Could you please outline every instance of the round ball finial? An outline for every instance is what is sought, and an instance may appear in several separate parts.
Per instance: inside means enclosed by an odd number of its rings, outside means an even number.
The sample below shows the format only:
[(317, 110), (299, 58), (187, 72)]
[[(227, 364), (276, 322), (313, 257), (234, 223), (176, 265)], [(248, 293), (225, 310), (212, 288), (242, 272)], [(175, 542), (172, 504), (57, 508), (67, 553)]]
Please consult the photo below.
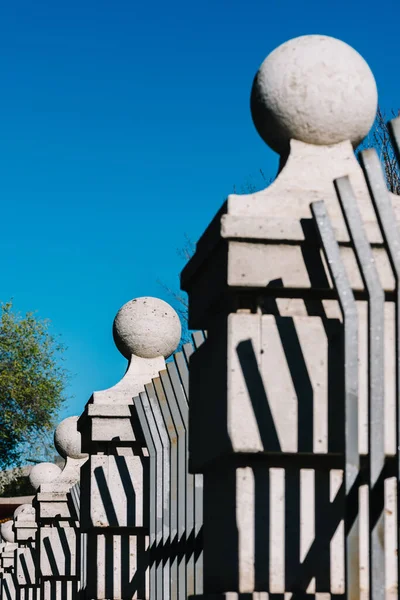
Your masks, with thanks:
[(274, 150), (281, 154), (287, 154), (290, 139), (296, 139), (306, 143), (317, 145), (332, 145), (349, 139), (355, 148), (368, 133), (374, 121), (377, 108), (377, 90), (374, 77), (367, 63), (358, 52), (342, 41), (322, 35), (307, 35), (290, 40), (277, 48), (264, 60), (255, 77), (251, 95), (251, 109), (253, 121), (258, 132), (264, 141)]
[(13, 543), (15, 540), (15, 536), (13, 528), (13, 522), (14, 521), (10, 520), (1, 524), (0, 533), (1, 533), (1, 537), (7, 542)]
[(57, 427), (54, 434), (54, 444), (59, 454), (64, 458), (82, 459), (88, 456), (82, 452), (82, 445), (81, 434), (78, 430), (78, 416), (72, 416), (63, 420)]
[(14, 521), (19, 515), (23, 515), (23, 518), (28, 521), (35, 520), (36, 516), (36, 512), (32, 504), (27, 504), (27, 503), (19, 506), (14, 512)]
[(61, 470), (56, 464), (44, 462), (36, 465), (32, 468), (29, 475), (29, 479), (32, 486), (36, 491), (43, 483), (49, 483), (55, 479), (61, 472)]
[(128, 359), (133, 355), (143, 358), (151, 359), (163, 356), (167, 359), (176, 349), (181, 339), (181, 326), (179, 318), (175, 310), (167, 303), (159, 299), (151, 297), (143, 297), (128, 301), (118, 312), (113, 323), (113, 334), (116, 345), (120, 352)]

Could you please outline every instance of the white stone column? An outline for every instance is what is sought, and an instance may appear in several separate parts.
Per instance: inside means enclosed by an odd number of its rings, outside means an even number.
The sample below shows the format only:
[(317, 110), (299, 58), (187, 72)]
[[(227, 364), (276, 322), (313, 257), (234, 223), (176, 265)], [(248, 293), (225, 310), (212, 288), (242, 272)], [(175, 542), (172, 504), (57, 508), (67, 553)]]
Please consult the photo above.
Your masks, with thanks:
[[(355, 50), (339, 40), (317, 35), (293, 39), (273, 51), (262, 64), (253, 83), (251, 106), (254, 123), (263, 140), (280, 154), (280, 172), (268, 189), (246, 195), (230, 195), (198, 242), (195, 254), (182, 273), (181, 286), (189, 295), (189, 328), (208, 330), (208, 339), (190, 359), (190, 457), (192, 473), (204, 473), (204, 595), (275, 593), (345, 594), (344, 514), (345, 506), (343, 479), (344, 443), (344, 383), (343, 324), (334, 287), (322, 252), (309, 204), (323, 199), (340, 251), (341, 260), (357, 302), (359, 341), (358, 446), (360, 457), (368, 455), (367, 414), (367, 333), (366, 294), (333, 181), (348, 176), (385, 293), (393, 299), (394, 278), (361, 167), (354, 156), (354, 149), (370, 131), (377, 108), (376, 84), (367, 63)], [(385, 302), (385, 365), (386, 387), (382, 405), (385, 418), (385, 454), (388, 465), (396, 452), (395, 417), (394, 307), (391, 301)], [(385, 480), (385, 559), (387, 599), (397, 593), (396, 536), (390, 534), (390, 518), (395, 529), (395, 480)], [(357, 549), (359, 563), (350, 572), (357, 597), (368, 597), (368, 511), (365, 474), (360, 490), (360, 533)], [(393, 196), (395, 215), (400, 218), (400, 202)]]
[(36, 570), (36, 557), (38, 552), (36, 535), (37, 531), (36, 512), (32, 504), (23, 504), (16, 509), (14, 513), (14, 522), (13, 527), (15, 534), (15, 540), (18, 546), (15, 552), (15, 576), (18, 600), (39, 600), (40, 596), (40, 588)]
[(13, 519), (1, 524), (0, 529), (1, 538), (3, 541), (0, 547), (0, 573), (1, 599), (4, 600), (6, 599), (17, 600), (17, 588), (15, 570), (15, 552), (18, 546), (15, 540), (15, 534), (13, 528)]
[(62, 421), (55, 430), (54, 441), (56, 449), (65, 460), (64, 468), (60, 470), (58, 466), (44, 463), (35, 466), (31, 471), (30, 478), (32, 485), (38, 490), (35, 500), (39, 529), (37, 538), (38, 552), (37, 568), (40, 575), (41, 591), (43, 600), (52, 600), (56, 598), (64, 598), (71, 600), (77, 597), (79, 592), (80, 572), (80, 552), (81, 540), (79, 522), (79, 516), (76, 512), (71, 494), (71, 489), (80, 479), (80, 469), (87, 459), (87, 455), (81, 451), (81, 435), (77, 428), (78, 416), (72, 416)]
[(121, 308), (114, 321), (113, 332), (116, 346), (128, 361), (127, 371), (121, 381), (110, 389), (93, 393), (79, 422), (79, 427), (83, 435), (84, 450), (89, 453), (89, 459), (81, 470), (81, 491), (80, 498), (82, 531), (87, 534), (86, 560), (87, 570), (83, 577), (84, 586), (83, 593), (86, 598), (116, 599), (144, 598), (148, 593), (148, 580), (147, 565), (149, 492), (148, 487), (148, 454), (133, 404), (133, 398), (144, 391), (146, 385), (165, 368), (165, 359), (173, 353), (180, 341), (181, 329), (178, 315), (168, 304), (155, 298), (144, 297), (130, 301)]

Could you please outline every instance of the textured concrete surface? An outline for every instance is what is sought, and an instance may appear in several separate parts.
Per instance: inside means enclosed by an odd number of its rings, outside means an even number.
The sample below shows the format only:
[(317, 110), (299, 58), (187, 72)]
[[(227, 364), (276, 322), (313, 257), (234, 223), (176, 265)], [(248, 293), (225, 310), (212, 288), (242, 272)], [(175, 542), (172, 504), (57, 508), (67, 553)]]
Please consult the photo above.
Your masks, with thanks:
[(1, 524), (0, 528), (0, 532), (3, 539), (7, 542), (14, 542), (15, 538), (15, 535), (13, 529), (13, 520), (12, 522), (11, 520)]
[(21, 505), (15, 510), (14, 515), (13, 514), (15, 520), (18, 516), (23, 518), (23, 520), (28, 520), (35, 519), (35, 510), (32, 504), (27, 503)]
[[(190, 359), (190, 460), (192, 471), (204, 475), (204, 597), (239, 597), (240, 593), (259, 595), (270, 593), (345, 594), (366, 600), (370, 594), (369, 568), (370, 532), (369, 528), (370, 492), (367, 485), (359, 486), (359, 556), (353, 555), (349, 578), (361, 580), (358, 590), (352, 590), (348, 578), (345, 591), (344, 508), (343, 470), (326, 462), (324, 456), (344, 453), (343, 358), (343, 322), (317, 236), (310, 208), (311, 202), (323, 200), (334, 230), (346, 274), (357, 298), (358, 330), (358, 449), (360, 456), (371, 453), (368, 408), (368, 319), (365, 289), (334, 186), (334, 180), (349, 177), (383, 289), (392, 293), (395, 281), (361, 167), (353, 152), (373, 124), (377, 101), (376, 84), (368, 66), (358, 53), (342, 42), (323, 36), (306, 36), (285, 43), (269, 55), (256, 76), (252, 93), (253, 120), (263, 140), (282, 155), (278, 178), (266, 189), (249, 195), (230, 195), (197, 244), (196, 252), (182, 274), (182, 288), (189, 293), (189, 327), (208, 330), (207, 340)], [(395, 321), (394, 302), (384, 303), (384, 368), (385, 390), (381, 398), (382, 424), (382, 450), (388, 458), (396, 454)], [(385, 579), (381, 587), (387, 598), (397, 598), (397, 551), (396, 478), (386, 475), (380, 499), (383, 508), (374, 532), (384, 549)], [(399, 197), (391, 195), (395, 217), (400, 221)]]
[(56, 449), (63, 458), (69, 457), (75, 459), (80, 459), (85, 458), (88, 454), (83, 453), (81, 447), (82, 446), (81, 435), (77, 428), (79, 416), (72, 416), (63, 420), (56, 428), (54, 436), (54, 441)]
[(42, 484), (50, 482), (54, 479), (61, 473), (61, 469), (56, 465), (52, 463), (48, 463), (44, 462), (34, 466), (31, 471), (29, 477), (30, 483), (36, 491)]
[(289, 139), (296, 139), (310, 144), (321, 145), (329, 145), (348, 140), (357, 146), (368, 133), (373, 123), (377, 107), (377, 91), (374, 77), (367, 63), (355, 50), (343, 42), (334, 38), (318, 35), (307, 35), (290, 40), (277, 48), (265, 59), (255, 77), (251, 99), (251, 104), (254, 123), (260, 135), (268, 145), (279, 153), (287, 152)]
[(159, 299), (151, 297), (143, 297), (132, 300), (124, 305), (119, 311), (114, 321), (113, 332), (116, 345), (122, 354), (129, 359), (132, 354), (139, 357), (149, 359), (161, 356), (167, 358), (177, 349), (181, 336), (181, 327), (178, 315), (170, 305)]

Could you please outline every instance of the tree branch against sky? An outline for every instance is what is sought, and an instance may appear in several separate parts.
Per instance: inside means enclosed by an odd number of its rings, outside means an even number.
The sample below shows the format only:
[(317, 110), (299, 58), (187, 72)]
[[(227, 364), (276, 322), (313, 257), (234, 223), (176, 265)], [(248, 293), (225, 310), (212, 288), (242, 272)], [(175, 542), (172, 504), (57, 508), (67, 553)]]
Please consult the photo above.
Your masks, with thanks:
[(58, 413), (65, 400), (65, 388), (67, 380), (67, 373), (62, 364), (65, 347), (49, 332), (49, 322), (36, 317), (34, 313), (27, 313), (24, 317), (14, 311), (12, 301), (1, 305), (0, 312), (0, 469), (26, 462), (30, 455), (45, 456), (49, 438), (49, 433), (53, 430)]
[(375, 148), (379, 156), (384, 171), (388, 189), (393, 193), (400, 195), (400, 169), (391, 143), (388, 125), (388, 121), (400, 115), (400, 109), (396, 110), (391, 109), (389, 116), (378, 106), (376, 118), (370, 133), (361, 145), (361, 150), (368, 148)]

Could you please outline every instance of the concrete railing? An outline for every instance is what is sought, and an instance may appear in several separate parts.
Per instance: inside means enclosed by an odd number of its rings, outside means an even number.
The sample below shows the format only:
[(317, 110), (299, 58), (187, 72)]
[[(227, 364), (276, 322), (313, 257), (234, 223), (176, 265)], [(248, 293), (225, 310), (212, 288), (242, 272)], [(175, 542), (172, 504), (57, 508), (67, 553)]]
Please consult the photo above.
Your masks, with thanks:
[[(189, 298), (189, 328), (196, 331), (193, 342), (177, 352), (181, 331), (178, 315), (165, 301), (142, 297), (125, 304), (114, 319), (114, 342), (127, 361), (127, 372), (114, 387), (93, 393), (80, 417), (65, 419), (56, 430), (55, 447), (66, 461), (63, 470), (46, 462), (31, 469), (31, 480), (38, 493), (9, 523), (2, 524), (0, 552), (1, 600), (56, 600), (60, 598), (182, 600), (188, 596), (212, 596), (212, 600), (273, 594), (296, 598), (319, 594), (378, 600), (398, 598), (398, 527), (400, 344), (400, 237), (397, 225), (400, 201), (388, 191), (375, 151), (363, 151), (360, 166), (353, 152), (373, 124), (377, 103), (376, 84), (368, 66), (358, 53), (342, 42), (322, 36), (307, 36), (284, 43), (267, 57), (255, 77), (251, 98), (252, 119), (263, 140), (281, 155), (278, 178), (265, 190), (244, 196), (230, 195), (199, 241), (194, 255), (182, 273), (181, 283)], [(395, 152), (399, 152), (400, 120), (391, 124)]]

